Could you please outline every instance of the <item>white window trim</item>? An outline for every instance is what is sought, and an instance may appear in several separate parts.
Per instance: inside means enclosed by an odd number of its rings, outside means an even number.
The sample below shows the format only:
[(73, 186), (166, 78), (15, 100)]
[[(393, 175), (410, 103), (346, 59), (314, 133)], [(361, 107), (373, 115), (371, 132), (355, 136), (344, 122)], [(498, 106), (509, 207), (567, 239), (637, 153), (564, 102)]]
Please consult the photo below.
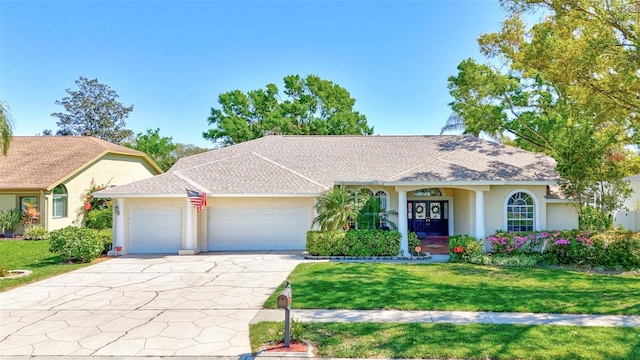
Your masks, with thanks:
[[(68, 217), (69, 210), (68, 207), (69, 206), (68, 202), (69, 200), (67, 187), (61, 184), (57, 186), (61, 186), (64, 188), (65, 192), (64, 194), (56, 194), (52, 192), (52, 200), (51, 205), (52, 203), (51, 214), (53, 219), (59, 219)], [(65, 201), (64, 202), (64, 215), (60, 216), (55, 214), (55, 209), (56, 199), (60, 199), (63, 198), (67, 200)]]
[(517, 193), (524, 193), (531, 197), (533, 201), (534, 213), (534, 219), (533, 230), (538, 231), (540, 230), (539, 226), (540, 222), (539, 217), (540, 212), (539, 205), (540, 204), (537, 198), (534, 193), (527, 189), (517, 189), (510, 192), (506, 197), (504, 201), (503, 210), (503, 214), (504, 224), (503, 229), (508, 232), (508, 222), (507, 211), (508, 203), (510, 198)]

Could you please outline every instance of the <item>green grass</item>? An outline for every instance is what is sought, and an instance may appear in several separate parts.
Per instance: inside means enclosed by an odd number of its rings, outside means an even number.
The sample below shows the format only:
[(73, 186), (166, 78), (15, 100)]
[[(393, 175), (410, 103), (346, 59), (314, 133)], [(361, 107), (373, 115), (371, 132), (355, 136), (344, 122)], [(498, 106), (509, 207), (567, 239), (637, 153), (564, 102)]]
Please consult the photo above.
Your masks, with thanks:
[[(301, 338), (314, 342), (318, 348), (318, 358), (392, 358), (502, 359), (640, 359), (640, 329), (634, 328), (510, 325), (480, 324), (467, 325), (400, 323), (302, 323)], [(258, 351), (262, 345), (270, 341), (283, 340), (282, 323), (262, 322), (251, 326), (250, 331), (252, 351)]]
[[(390, 309), (413, 310), (450, 310), (473, 311), (614, 314), (640, 315), (640, 275), (604, 275), (557, 269), (541, 268), (506, 268), (459, 264), (418, 264), (348, 263), (308, 263), (299, 265), (290, 276), (293, 292), (292, 307), (304, 309)], [(279, 289), (266, 302), (264, 306), (274, 308)]]
[(30, 270), (33, 272), (30, 276), (12, 279), (4, 279), (0, 280), (0, 292), (13, 287), (33, 282), (59, 274), (68, 272), (90, 264), (71, 264), (65, 263), (61, 257), (53, 253), (49, 252), (49, 241), (2, 240), (0, 240), (0, 265), (7, 266), (10, 270), (23, 269)]

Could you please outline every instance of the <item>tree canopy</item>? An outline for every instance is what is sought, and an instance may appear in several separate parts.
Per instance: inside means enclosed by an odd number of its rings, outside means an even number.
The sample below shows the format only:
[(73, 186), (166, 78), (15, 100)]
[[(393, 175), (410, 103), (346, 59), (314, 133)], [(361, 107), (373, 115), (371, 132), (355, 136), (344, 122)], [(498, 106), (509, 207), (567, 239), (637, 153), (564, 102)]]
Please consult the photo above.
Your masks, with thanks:
[[(562, 184), (566, 194), (584, 202), (589, 202), (596, 196), (603, 211), (611, 211), (628, 192), (620, 180), (624, 173), (625, 145), (640, 143), (640, 122), (638, 118), (640, 107), (640, 42), (638, 37), (640, 1), (606, 0), (501, 0), (502, 5), (509, 13), (499, 32), (482, 35), (479, 39), (480, 50), (488, 58), (484, 64), (469, 58), (458, 65), (458, 74), (449, 78), (449, 90), (454, 99), (450, 105), (459, 118), (463, 119), (465, 133), (507, 134), (520, 147), (534, 151), (540, 151), (554, 157), (558, 163), (557, 169), (566, 181)], [(527, 16), (543, 16), (536, 24), (527, 24)]]
[(298, 75), (289, 75), (284, 78), (284, 90), (282, 96), (274, 83), (267, 84), (264, 89), (252, 90), (245, 93), (239, 90), (230, 91), (219, 95), (218, 100), (220, 108), (212, 108), (208, 123), (214, 127), (203, 133), (203, 137), (221, 145), (229, 145), (258, 138), (268, 134), (315, 135), (345, 135), (349, 134), (368, 135), (373, 134), (373, 128), (368, 126), (366, 116), (354, 110), (355, 101), (347, 90), (332, 82), (313, 75), (303, 78)]
[(174, 143), (172, 137), (161, 136), (159, 127), (155, 129), (149, 129), (144, 133), (139, 133), (131, 141), (123, 143), (123, 145), (143, 152), (153, 159), (163, 171), (169, 170), (180, 158), (197, 154), (208, 151), (210, 149), (203, 148), (190, 144)]
[(8, 152), (9, 147), (13, 132), (13, 127), (12, 120), (10, 114), (8, 110), (8, 106), (5, 101), (0, 100), (0, 151), (5, 157)]
[[(74, 82), (78, 86), (78, 90), (66, 89), (67, 96), (55, 102), (56, 105), (62, 105), (66, 112), (60, 112), (52, 113), (51, 116), (58, 118), (57, 124), (58, 126), (57, 135), (91, 136), (118, 144), (134, 134), (131, 130), (125, 129), (125, 120), (133, 109), (133, 105), (127, 107), (117, 100), (119, 95), (107, 85), (101, 83), (96, 79), (89, 79), (82, 76)], [(51, 134), (50, 130), (44, 130), (44, 135)]]
[(160, 128), (154, 129), (147, 129), (146, 133), (138, 133), (133, 142), (125, 142), (123, 145), (143, 152), (153, 159), (163, 171), (167, 171), (177, 160), (173, 153), (175, 151), (176, 147), (171, 137), (164, 137), (159, 134)]

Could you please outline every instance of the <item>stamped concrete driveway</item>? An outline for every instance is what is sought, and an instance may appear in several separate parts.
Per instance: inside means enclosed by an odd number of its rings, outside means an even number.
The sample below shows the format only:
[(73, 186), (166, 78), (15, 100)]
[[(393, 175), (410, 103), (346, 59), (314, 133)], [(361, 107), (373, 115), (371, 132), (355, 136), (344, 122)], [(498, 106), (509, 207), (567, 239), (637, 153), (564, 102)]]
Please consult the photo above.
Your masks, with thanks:
[(0, 355), (120, 356), (196, 356), (217, 355), (236, 356), (250, 354), (248, 324), (268, 297), (302, 259), (297, 253), (266, 253), (210, 253), (193, 256), (168, 256), (138, 257), (134, 255), (117, 258), (49, 279), (0, 293)]

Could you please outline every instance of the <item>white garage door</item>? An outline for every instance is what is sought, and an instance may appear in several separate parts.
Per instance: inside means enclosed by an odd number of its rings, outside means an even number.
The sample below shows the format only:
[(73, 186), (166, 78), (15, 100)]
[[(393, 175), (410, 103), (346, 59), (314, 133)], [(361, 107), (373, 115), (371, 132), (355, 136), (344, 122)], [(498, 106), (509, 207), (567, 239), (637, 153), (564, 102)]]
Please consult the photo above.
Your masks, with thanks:
[(130, 215), (129, 249), (129, 253), (176, 253), (180, 250), (182, 243), (182, 208), (165, 208), (163, 209), (132, 209)]
[(244, 208), (240, 209), (228, 208), (208, 208), (208, 250), (277, 250), (304, 249), (306, 244), (306, 234), (311, 225), (311, 208), (277, 208), (273, 209), (261, 208)]

